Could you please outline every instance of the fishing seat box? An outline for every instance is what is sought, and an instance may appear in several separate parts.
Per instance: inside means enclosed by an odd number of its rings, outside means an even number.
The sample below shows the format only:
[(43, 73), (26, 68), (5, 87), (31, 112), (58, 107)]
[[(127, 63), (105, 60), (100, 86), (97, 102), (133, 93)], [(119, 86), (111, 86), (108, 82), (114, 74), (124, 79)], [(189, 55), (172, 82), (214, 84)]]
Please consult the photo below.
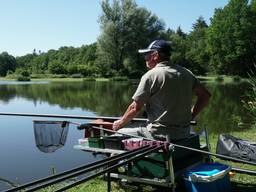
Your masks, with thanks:
[(111, 149), (122, 150), (124, 149), (124, 145), (122, 141), (130, 137), (126, 136), (106, 136), (102, 138), (104, 139), (103, 140), (105, 148)]
[(186, 190), (188, 192), (231, 192), (231, 186), (229, 176), (230, 166), (225, 165), (218, 163), (204, 163), (192, 168), (191, 169), (186, 171), (184, 175), (184, 179)]
[[(163, 152), (161, 152), (153, 153), (137, 161), (134, 161), (132, 167), (128, 172), (129, 175), (133, 176), (149, 178), (154, 178), (165, 179), (169, 174), (166, 164), (166, 162), (172, 155), (173, 161), (174, 172), (175, 171), (177, 171), (195, 163), (201, 160), (203, 156), (199, 153), (188, 150), (183, 149), (176, 147), (175, 146), (174, 150), (169, 151), (169, 153)], [(190, 147), (193, 148), (199, 149), (200, 148), (199, 137), (198, 135), (192, 135), (190, 136), (192, 137), (178, 141), (177, 140), (177, 144)]]
[(88, 143), (89, 147), (96, 148), (100, 148), (104, 149), (105, 148), (104, 143), (102, 138), (98, 137), (89, 137), (88, 139)]

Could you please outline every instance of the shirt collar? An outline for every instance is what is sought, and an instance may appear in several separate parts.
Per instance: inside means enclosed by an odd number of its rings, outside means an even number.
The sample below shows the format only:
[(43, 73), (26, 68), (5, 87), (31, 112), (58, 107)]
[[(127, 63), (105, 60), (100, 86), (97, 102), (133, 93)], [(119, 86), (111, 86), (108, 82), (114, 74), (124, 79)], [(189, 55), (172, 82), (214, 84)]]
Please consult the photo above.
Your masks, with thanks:
[(170, 62), (168, 61), (161, 61), (163, 62), (159, 62), (156, 66), (157, 67), (163, 67), (171, 65), (170, 64)]

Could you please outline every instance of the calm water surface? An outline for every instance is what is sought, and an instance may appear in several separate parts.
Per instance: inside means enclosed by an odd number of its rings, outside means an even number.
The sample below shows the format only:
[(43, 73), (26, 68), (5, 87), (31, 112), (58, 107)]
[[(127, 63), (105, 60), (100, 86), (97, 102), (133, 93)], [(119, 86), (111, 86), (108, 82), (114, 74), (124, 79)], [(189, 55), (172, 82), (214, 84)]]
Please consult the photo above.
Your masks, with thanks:
[[(23, 113), (62, 114), (74, 115), (109, 116), (120, 116), (131, 101), (131, 97), (136, 88), (135, 84), (128, 83), (92, 82), (80, 82), (50, 83), (45, 82), (29, 83), (20, 83), (0, 82), (0, 100), (1, 112)], [(100, 157), (96, 157), (89, 153), (73, 149), (73, 146), (77, 144), (77, 140), (83, 136), (83, 132), (77, 130), (75, 126), (70, 126), (67, 140), (65, 146), (52, 153), (43, 153), (36, 147), (35, 142), (33, 126), (33, 120), (63, 120), (63, 119), (20, 117), (0, 116), (0, 125), (1, 129), (0, 140), (0, 150), (1, 154), (0, 167), (0, 190), (6, 189), (11, 186), (2, 180), (8, 180), (12, 182), (21, 184), (27, 182), (47, 176), (52, 173), (52, 168), (59, 172), (84, 164), (95, 161)], [(246, 99), (245, 93), (249, 86), (242, 84), (231, 84), (227, 85), (219, 84), (211, 84), (207, 86), (212, 94), (212, 99), (208, 108), (203, 111), (198, 118), (198, 126), (197, 130), (200, 131), (201, 125), (206, 124), (211, 133), (217, 134), (234, 130), (244, 130), (248, 128), (250, 124), (250, 120), (247, 113), (242, 106), (241, 100)], [(71, 121), (81, 122), (81, 120), (77, 120), (72, 119)]]

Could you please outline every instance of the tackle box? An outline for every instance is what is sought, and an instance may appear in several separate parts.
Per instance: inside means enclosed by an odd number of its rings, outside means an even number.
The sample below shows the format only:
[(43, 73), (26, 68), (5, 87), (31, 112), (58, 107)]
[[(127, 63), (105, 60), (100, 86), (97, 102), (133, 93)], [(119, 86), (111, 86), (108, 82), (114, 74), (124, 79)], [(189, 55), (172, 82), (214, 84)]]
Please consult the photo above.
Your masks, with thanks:
[(96, 148), (100, 148), (104, 149), (105, 148), (104, 145), (103, 139), (100, 137), (89, 137), (88, 140), (89, 147)]
[(102, 138), (104, 139), (103, 140), (105, 148), (113, 149), (122, 150), (124, 149), (124, 145), (122, 141), (130, 137), (126, 136), (106, 136)]

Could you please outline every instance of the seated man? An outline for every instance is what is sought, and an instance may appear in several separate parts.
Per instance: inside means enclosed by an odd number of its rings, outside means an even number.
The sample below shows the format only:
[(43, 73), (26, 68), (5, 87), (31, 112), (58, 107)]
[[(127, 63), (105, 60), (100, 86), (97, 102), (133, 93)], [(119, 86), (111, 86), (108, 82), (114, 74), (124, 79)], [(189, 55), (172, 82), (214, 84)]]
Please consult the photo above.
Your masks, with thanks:
[[(169, 139), (167, 141), (183, 139), (189, 137), (190, 133), (190, 121), (194, 119), (199, 112), (207, 105), (211, 94), (208, 91), (198, 80), (193, 74), (192, 72), (178, 65), (174, 65), (170, 60), (171, 47), (169, 42), (162, 40), (156, 40), (151, 43), (148, 48), (139, 50), (139, 53), (143, 55), (145, 59), (147, 67), (149, 70), (143, 75), (136, 91), (132, 98), (133, 100), (120, 120), (115, 121), (113, 125), (113, 130), (118, 130), (121, 128), (138, 115), (143, 106), (145, 105), (148, 118), (148, 124), (146, 128), (139, 129), (140, 134), (146, 137), (158, 139), (163, 137)], [(195, 105), (191, 108), (192, 104), (192, 97), (194, 93), (197, 97)]]

